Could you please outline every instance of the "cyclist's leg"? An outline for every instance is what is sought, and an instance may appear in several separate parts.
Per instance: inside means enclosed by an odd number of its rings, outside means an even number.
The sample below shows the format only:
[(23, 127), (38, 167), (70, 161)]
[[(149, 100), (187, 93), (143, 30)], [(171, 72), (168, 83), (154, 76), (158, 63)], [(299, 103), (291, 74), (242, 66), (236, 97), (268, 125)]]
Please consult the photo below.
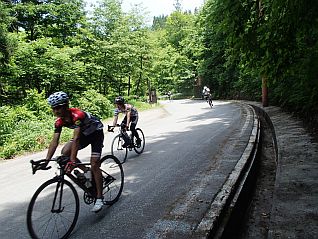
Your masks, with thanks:
[[(61, 153), (63, 156), (67, 156), (70, 157), (72, 148), (73, 139), (72, 139), (64, 145), (61, 151)], [(88, 144), (89, 143), (83, 142), (83, 138), (81, 135), (80, 140), (80, 149), (85, 148)], [(85, 172), (89, 169), (84, 165), (80, 165), (79, 168), (83, 171)], [(79, 163), (81, 162), (78, 158), (77, 161)]]
[(104, 136), (103, 130), (100, 130), (95, 132), (89, 136), (89, 139), (91, 143), (91, 161), (90, 159), (91, 165), (91, 170), (93, 174), (96, 184), (97, 194), (97, 198), (101, 198), (102, 194), (102, 182), (101, 177), (102, 179), (100, 168), (100, 162), (101, 154), (103, 146)]
[(64, 145), (61, 151), (61, 154), (65, 156), (70, 156), (71, 154), (71, 148), (73, 140), (72, 138), (71, 140)]
[(92, 150), (90, 164), (91, 162), (91, 169), (96, 186), (96, 193), (97, 191), (96, 199), (97, 199), (93, 208), (92, 209), (93, 212), (97, 212), (102, 209), (103, 205), (102, 198), (102, 189), (103, 191), (102, 182), (102, 174), (100, 168), (100, 162), (101, 154), (103, 146), (104, 136), (103, 130), (99, 130), (94, 133), (90, 136), (92, 142), (91, 143), (91, 148)]
[(212, 97), (211, 93), (210, 95), (209, 93), (209, 101), (211, 106), (213, 106)]
[(132, 118), (130, 126), (130, 129), (132, 133), (132, 140), (134, 136), (135, 138), (136, 136), (136, 138), (139, 142), (140, 138), (137, 131), (136, 132), (136, 127), (138, 120), (138, 116), (135, 116), (133, 117)]
[(102, 177), (100, 169), (100, 159), (101, 155), (96, 153), (94, 153), (92, 152), (91, 158), (90, 163), (91, 161), (91, 166), (92, 174), (93, 174), (96, 185), (97, 196), (95, 197), (99, 198), (102, 198)]
[(122, 134), (123, 132), (123, 138), (125, 142), (126, 143), (122, 146), (125, 147), (126, 147), (131, 144), (131, 142), (130, 138), (127, 133), (126, 130), (127, 117), (125, 116), (121, 124)]

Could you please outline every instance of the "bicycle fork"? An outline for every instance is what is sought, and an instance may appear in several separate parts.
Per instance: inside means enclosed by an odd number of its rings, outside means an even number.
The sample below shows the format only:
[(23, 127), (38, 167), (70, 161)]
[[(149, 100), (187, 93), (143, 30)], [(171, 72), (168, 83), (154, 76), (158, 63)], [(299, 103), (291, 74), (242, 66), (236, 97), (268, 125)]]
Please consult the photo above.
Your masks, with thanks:
[[(60, 206), (62, 205), (63, 191), (64, 182), (63, 181), (59, 181), (57, 184), (55, 191), (53, 202), (51, 210), (52, 213), (60, 213), (64, 211), (64, 207)], [(56, 206), (57, 200), (58, 202), (57, 208)]]

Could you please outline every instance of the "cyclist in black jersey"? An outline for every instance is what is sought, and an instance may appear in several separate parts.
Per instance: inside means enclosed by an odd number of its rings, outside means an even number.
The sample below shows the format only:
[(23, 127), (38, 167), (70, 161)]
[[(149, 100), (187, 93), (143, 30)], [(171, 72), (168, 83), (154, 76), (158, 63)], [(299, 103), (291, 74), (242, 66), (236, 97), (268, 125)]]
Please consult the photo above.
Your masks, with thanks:
[[(62, 155), (69, 156), (71, 161), (65, 166), (69, 174), (73, 169), (77, 160), (78, 162), (77, 156), (78, 150), (82, 149), (91, 144), (91, 172), (96, 184), (97, 195), (97, 199), (93, 208), (92, 209), (93, 212), (97, 212), (101, 210), (103, 206), (102, 197), (102, 176), (100, 168), (100, 161), (104, 138), (103, 125), (101, 121), (97, 118), (88, 113), (76, 108), (69, 108), (69, 100), (68, 95), (64, 92), (57, 92), (49, 96), (48, 102), (51, 107), (54, 114), (57, 118), (55, 122), (55, 129), (53, 138), (50, 144), (46, 158), (48, 161), (52, 158), (58, 146), (61, 132), (63, 127), (74, 129), (73, 138), (67, 143), (65, 145), (62, 150)], [(88, 168), (82, 165), (81, 169), (87, 174)]]

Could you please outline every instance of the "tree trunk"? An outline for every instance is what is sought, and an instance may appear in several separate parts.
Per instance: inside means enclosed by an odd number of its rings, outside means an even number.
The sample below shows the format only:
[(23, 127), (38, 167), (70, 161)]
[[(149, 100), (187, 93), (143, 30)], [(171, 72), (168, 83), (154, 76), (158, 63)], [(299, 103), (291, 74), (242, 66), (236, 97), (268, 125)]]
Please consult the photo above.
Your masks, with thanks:
[(151, 87), (149, 78), (147, 78), (148, 92), (149, 99), (149, 103), (153, 102), (152, 101), (151, 94)]
[(138, 94), (140, 82), (142, 81), (142, 77), (143, 63), (143, 58), (142, 60), (143, 56), (141, 54), (140, 59), (140, 73), (139, 78), (138, 80), (136, 89), (135, 94), (136, 95)]
[(130, 96), (131, 80), (131, 77), (129, 73), (128, 86), (128, 96)]
[(267, 107), (268, 105), (268, 91), (267, 82), (267, 78), (266, 76), (262, 76), (262, 103), (263, 107)]

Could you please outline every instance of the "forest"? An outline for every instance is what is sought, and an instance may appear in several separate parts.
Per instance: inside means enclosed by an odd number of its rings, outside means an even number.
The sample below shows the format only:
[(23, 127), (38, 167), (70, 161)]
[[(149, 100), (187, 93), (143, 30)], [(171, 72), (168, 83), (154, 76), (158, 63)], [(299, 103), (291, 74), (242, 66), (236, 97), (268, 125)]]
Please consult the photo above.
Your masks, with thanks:
[[(182, 0), (175, 0), (173, 4), (175, 9), (170, 15), (154, 16), (151, 26), (147, 22), (148, 13), (141, 4), (135, 6), (128, 12), (122, 11), (122, 0), (101, 0), (88, 12), (85, 0), (0, 0), (0, 159), (7, 159), (23, 152), (28, 152), (46, 148), (51, 137), (54, 119), (46, 100), (51, 93), (62, 90), (70, 95), (72, 106), (78, 106), (104, 119), (112, 115), (114, 96), (123, 95), (128, 101), (141, 107), (149, 107), (149, 96), (153, 90), (160, 96), (169, 91), (182, 97), (198, 97), (204, 84), (211, 87), (214, 99), (235, 99), (261, 101), (263, 86), (268, 89), (269, 104), (278, 106), (295, 113), (318, 125), (318, 1), (314, 0), (303, 1), (297, 0), (206, 0), (203, 6), (192, 12), (183, 9)], [(70, 136), (66, 133), (62, 141)]]

